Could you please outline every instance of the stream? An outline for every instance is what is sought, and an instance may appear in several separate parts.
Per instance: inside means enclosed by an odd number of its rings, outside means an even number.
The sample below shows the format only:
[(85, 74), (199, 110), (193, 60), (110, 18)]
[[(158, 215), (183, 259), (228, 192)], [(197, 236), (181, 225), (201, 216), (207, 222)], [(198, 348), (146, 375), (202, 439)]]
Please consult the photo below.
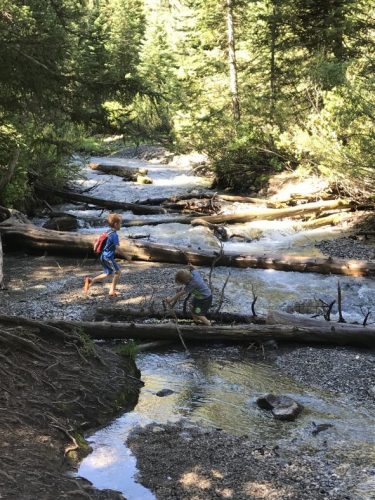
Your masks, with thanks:
[[(163, 423), (184, 418), (191, 422), (222, 429), (234, 434), (251, 436), (257, 443), (287, 444), (301, 453), (305, 448), (321, 450), (324, 440), (332, 453), (344, 455), (349, 447), (354, 455), (346, 460), (358, 460), (371, 467), (375, 457), (375, 433), (368, 431), (375, 426), (374, 413), (344, 397), (333, 396), (329, 393), (297, 384), (273, 364), (250, 354), (245, 348), (236, 346), (192, 346), (190, 355), (175, 348), (153, 353), (141, 353), (135, 358), (145, 384), (135, 410), (123, 415), (88, 438), (94, 451), (80, 463), (77, 474), (88, 479), (98, 488), (121, 491), (128, 500), (148, 500), (156, 497), (136, 481), (136, 460), (125, 444), (128, 434), (137, 426), (152, 422)], [(320, 298), (328, 302), (336, 298), (338, 277), (313, 274), (265, 270), (216, 268), (213, 277), (214, 290), (220, 290), (229, 272), (230, 277), (225, 293), (224, 310), (248, 314), (252, 300), (252, 290), (258, 295), (257, 312), (266, 313), (271, 310), (310, 314), (316, 312), (316, 303)], [(189, 167), (176, 167), (134, 159), (92, 158), (93, 162), (109, 162), (132, 167), (146, 167), (154, 184), (145, 185), (122, 181), (119, 177), (102, 174), (84, 167), (78, 185), (82, 188), (92, 188), (90, 195), (128, 202), (209, 190), (209, 180), (193, 174)], [(339, 229), (330, 227), (298, 232), (294, 220), (254, 222), (229, 226), (230, 234), (241, 235), (241, 241), (224, 242), (224, 250), (233, 250), (255, 254), (282, 253), (321, 256), (320, 252), (314, 245), (319, 241), (337, 237)], [(192, 248), (218, 250), (218, 240), (205, 228), (173, 223), (161, 225), (124, 228), (118, 235), (147, 235), (150, 241)], [(348, 321), (362, 321), (361, 307), (375, 302), (375, 282), (368, 278), (339, 277), (343, 293), (343, 314)], [(285, 394), (304, 404), (305, 410), (294, 423), (276, 421), (255, 405), (257, 396), (269, 392)], [(90, 216), (106, 216), (106, 210), (91, 210), (65, 204), (55, 208), (80, 216), (80, 231), (84, 233), (101, 233), (103, 228), (91, 227), (84, 219)], [(354, 498), (375, 499), (375, 483), (358, 485)], [(330, 423), (334, 426), (316, 436), (312, 435), (314, 424)], [(234, 203), (228, 210), (242, 211), (255, 206)], [(156, 392), (165, 388), (173, 390), (173, 394), (166, 397), (155, 396)], [(140, 218), (129, 212), (123, 212), (124, 219)], [(149, 215), (145, 219), (161, 218), (161, 215)], [(207, 276), (209, 270), (202, 268), (202, 273)]]

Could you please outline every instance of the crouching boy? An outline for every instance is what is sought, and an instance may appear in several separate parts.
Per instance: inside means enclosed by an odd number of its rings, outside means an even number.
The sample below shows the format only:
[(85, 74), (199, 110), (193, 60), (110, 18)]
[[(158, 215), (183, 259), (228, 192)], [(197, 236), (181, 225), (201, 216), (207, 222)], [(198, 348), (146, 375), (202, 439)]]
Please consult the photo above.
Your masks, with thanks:
[(211, 323), (206, 316), (212, 304), (212, 294), (210, 289), (205, 282), (199, 272), (193, 266), (189, 266), (189, 269), (180, 270), (176, 273), (175, 280), (177, 284), (184, 285), (184, 288), (173, 296), (167, 297), (166, 301), (172, 308), (180, 298), (190, 293), (194, 296), (191, 305), (192, 316), (195, 323), (201, 323), (210, 327)]

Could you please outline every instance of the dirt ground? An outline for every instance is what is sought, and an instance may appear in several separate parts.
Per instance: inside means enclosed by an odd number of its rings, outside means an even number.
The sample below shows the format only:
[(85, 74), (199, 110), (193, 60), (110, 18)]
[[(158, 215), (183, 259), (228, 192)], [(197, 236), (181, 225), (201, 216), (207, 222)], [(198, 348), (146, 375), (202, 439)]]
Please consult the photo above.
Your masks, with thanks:
[(132, 360), (121, 357), (108, 349), (96, 346), (92, 341), (78, 332), (64, 332), (58, 329), (47, 329), (36, 322), (25, 323), (17, 318), (12, 323), (0, 316), (0, 465), (0, 499), (12, 500), (87, 499), (119, 499), (124, 497), (116, 492), (95, 490), (88, 482), (75, 479), (72, 471), (76, 460), (88, 452), (88, 447), (82, 436), (85, 432), (103, 425), (121, 411), (130, 410), (135, 406), (142, 383), (138, 379), (140, 374)]

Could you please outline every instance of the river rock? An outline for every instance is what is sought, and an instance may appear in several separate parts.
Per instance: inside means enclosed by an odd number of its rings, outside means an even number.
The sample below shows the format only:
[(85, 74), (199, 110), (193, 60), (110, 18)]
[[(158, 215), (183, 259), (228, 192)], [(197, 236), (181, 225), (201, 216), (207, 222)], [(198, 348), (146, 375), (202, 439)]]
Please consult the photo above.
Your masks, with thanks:
[(257, 399), (257, 403), (259, 407), (263, 409), (272, 411), (273, 416), (277, 419), (282, 420), (290, 420), (288, 421), (295, 420), (304, 407), (298, 403), (288, 396), (268, 394)]
[(174, 391), (170, 389), (162, 389), (156, 393), (156, 396), (161, 397), (169, 396), (170, 395), (174, 393)]
[(78, 221), (75, 217), (67, 216), (56, 217), (48, 219), (43, 226), (44, 228), (53, 230), (62, 231), (75, 231), (78, 227)]

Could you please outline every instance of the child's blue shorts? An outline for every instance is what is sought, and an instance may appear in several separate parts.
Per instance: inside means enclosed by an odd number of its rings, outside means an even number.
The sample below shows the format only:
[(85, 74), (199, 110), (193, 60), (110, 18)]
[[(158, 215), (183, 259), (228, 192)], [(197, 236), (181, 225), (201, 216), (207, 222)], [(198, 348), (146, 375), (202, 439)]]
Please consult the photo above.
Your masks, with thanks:
[(110, 275), (115, 273), (119, 271), (120, 269), (119, 265), (117, 263), (114, 258), (110, 259), (106, 258), (102, 255), (100, 258), (101, 263), (103, 267), (104, 272), (106, 275)]

